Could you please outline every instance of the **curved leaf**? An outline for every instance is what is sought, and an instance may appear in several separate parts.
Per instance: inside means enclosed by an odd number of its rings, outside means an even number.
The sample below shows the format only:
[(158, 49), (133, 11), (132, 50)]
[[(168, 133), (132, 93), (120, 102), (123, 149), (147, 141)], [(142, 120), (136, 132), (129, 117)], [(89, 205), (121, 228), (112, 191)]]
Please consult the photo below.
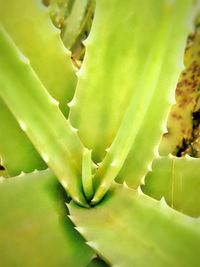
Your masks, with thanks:
[(83, 147), (77, 135), (76, 131), (65, 118), (58, 107), (58, 102), (53, 98), (49, 94), (31, 67), (29, 62), (15, 45), (5, 31), (0, 27), (0, 50), (2, 51), (2, 55), (0, 59), (0, 95), (14, 115), (23, 131), (25, 132), (39, 152), (46, 163), (50, 166), (57, 176), (63, 186), (74, 200), (85, 206), (85, 199), (82, 192), (82, 185), (80, 175), (81, 171)]
[[(48, 10), (43, 7), (40, 0), (29, 0), (31, 1), (21, 0), (18, 1), (12, 0), (0, 1), (0, 21), (12, 37), (17, 45), (29, 59), (33, 68), (53, 97), (60, 102), (60, 108), (66, 116), (68, 110), (67, 103), (71, 98), (74, 92), (76, 81), (75, 74), (71, 64), (69, 54), (64, 47), (61, 41), (59, 32), (52, 24), (48, 15)], [(5, 166), (10, 176), (14, 176), (20, 173), (21, 171), (30, 172), (36, 169), (45, 169), (46, 165), (16, 122), (13, 116), (0, 98), (0, 118), (2, 127), (0, 133), (0, 155)], [(16, 158), (16, 152), (18, 156)]]
[(43, 266), (60, 267), (68, 266), (85, 267), (89, 263), (94, 253), (89, 247), (85, 245), (84, 241), (78, 233), (74, 229), (72, 224), (67, 216), (67, 211), (65, 203), (66, 199), (61, 187), (52, 173), (48, 170), (26, 174), (22, 174), (18, 177), (14, 178), (6, 179), (0, 182), (0, 212), (1, 216), (0, 223), (0, 257), (1, 265), (7, 267), (13, 266), (18, 267), (26, 266), (27, 267), (45, 267)]
[(87, 243), (109, 262), (113, 266), (119, 266), (128, 267), (132, 266), (139, 267), (170, 267), (178, 267), (176, 266), (189, 267), (191, 266), (198, 267), (200, 263), (200, 221), (189, 217), (178, 212), (168, 207), (166, 203), (160, 202), (150, 198), (139, 191), (126, 188), (120, 185), (115, 185), (112, 189), (98, 205), (90, 209), (84, 209), (73, 203), (69, 204), (70, 217), (77, 227), (76, 228), (88, 241)]
[(2, 159), (2, 163), (10, 177), (18, 175), (22, 171), (26, 172), (30, 172), (36, 169), (40, 170), (46, 168), (46, 163), (42, 159), (34, 147), (21, 128), (12, 114), (8, 109), (8, 108), (0, 97), (0, 118), (1, 122), (0, 137), (0, 156)]
[(145, 185), (141, 187), (145, 193), (157, 199), (164, 197), (169, 205), (174, 208), (178, 210), (191, 216), (195, 216), (196, 217), (200, 216), (200, 199), (199, 195), (200, 189), (200, 159), (197, 159), (189, 157), (185, 157), (179, 158), (171, 156), (169, 157), (161, 157), (154, 160), (152, 166), (152, 171), (147, 174), (145, 178)]
[(68, 109), (67, 104), (73, 96), (76, 84), (76, 77), (70, 60), (69, 53), (62, 43), (60, 36), (60, 31), (54, 27), (49, 17), (48, 9), (43, 6), (41, 0), (17, 0), (19, 1), (11, 0), (5, 1), (0, 1), (0, 22), (9, 34), (13, 40), (22, 52), (30, 61), (33, 68), (51, 95), (59, 102), (62, 111), (66, 116)]
[[(110, 144), (104, 159), (100, 165), (94, 178), (96, 190), (92, 203), (97, 203), (103, 196), (117, 176), (119, 180), (125, 180), (131, 187), (137, 187), (148, 170), (163, 132), (163, 127), (171, 104), (173, 100), (173, 94), (182, 65), (182, 57), (185, 45), (185, 40), (192, 24), (193, 3), (187, 0), (183, 2), (177, 1), (141, 1), (139, 6), (137, 0), (131, 0), (125, 6), (123, 2), (117, 5), (115, 0), (109, 2), (105, 1), (97, 1), (96, 11), (91, 33), (87, 42), (88, 49), (83, 66), (79, 73), (79, 81), (70, 116), (74, 124), (79, 130), (80, 137), (85, 145), (93, 149), (102, 158), (97, 148), (105, 149), (105, 143)], [(146, 28), (145, 19), (149, 23)]]

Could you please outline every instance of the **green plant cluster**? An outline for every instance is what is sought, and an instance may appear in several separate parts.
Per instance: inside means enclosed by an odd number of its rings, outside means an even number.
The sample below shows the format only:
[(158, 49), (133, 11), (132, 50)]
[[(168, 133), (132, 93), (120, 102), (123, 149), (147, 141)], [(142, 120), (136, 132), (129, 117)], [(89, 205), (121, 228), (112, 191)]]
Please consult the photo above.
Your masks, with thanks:
[[(100, 266), (145, 267), (200, 267), (200, 158), (200, 100), (199, 96), (200, 76), (200, 49), (199, 18), (200, 2), (191, 0), (132, 0), (126, 1), (108, 0), (0, 0), (0, 184), (0, 266), (7, 267), (96, 267)], [(187, 36), (189, 41), (185, 50)]]

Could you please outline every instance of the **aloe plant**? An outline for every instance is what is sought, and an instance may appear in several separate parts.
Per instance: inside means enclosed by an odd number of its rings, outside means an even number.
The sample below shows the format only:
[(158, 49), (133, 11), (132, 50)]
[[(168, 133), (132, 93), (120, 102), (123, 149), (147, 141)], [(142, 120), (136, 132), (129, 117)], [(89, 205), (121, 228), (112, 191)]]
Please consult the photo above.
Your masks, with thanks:
[[(139, 266), (200, 266), (200, 223), (199, 218), (200, 160), (191, 156), (198, 157), (199, 119), (199, 55), (200, 51), (197, 13), (199, 9), (199, 2), (190, 0), (177, 1), (161, 0), (132, 0), (128, 1), (102, 0), (90, 1), (68, 0), (18, 0), (0, 0), (0, 113), (1, 122), (0, 141), (1, 170), (0, 189), (0, 264), (5, 267), (32, 266), (89, 266)], [(187, 47), (184, 57), (186, 39), (194, 30), (194, 35)], [(187, 138), (187, 148), (183, 144)], [(191, 148), (197, 152), (192, 155)]]

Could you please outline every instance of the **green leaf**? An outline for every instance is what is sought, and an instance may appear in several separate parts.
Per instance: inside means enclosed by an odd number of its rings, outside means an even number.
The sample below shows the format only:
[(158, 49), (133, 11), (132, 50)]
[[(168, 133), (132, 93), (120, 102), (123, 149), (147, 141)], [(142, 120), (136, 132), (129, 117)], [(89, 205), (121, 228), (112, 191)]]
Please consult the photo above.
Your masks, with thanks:
[[(88, 38), (85, 42), (86, 48), (86, 54), (82, 68), (78, 73), (79, 81), (75, 96), (71, 104), (71, 110), (70, 119), (75, 127), (79, 129), (79, 133), (86, 146), (94, 150), (94, 157), (97, 162), (101, 161), (105, 155), (105, 149), (110, 146), (116, 134), (128, 104), (132, 95), (136, 93), (136, 88), (139, 78), (142, 79), (141, 75), (145, 76), (143, 80), (147, 89), (148, 75), (144, 74), (144, 70), (150, 50), (150, 44), (155, 46), (154, 49), (158, 48), (158, 54), (162, 49), (167, 50), (166, 43), (158, 43), (158, 33), (159, 29), (165, 31), (164, 20), (168, 19), (170, 21), (171, 17), (176, 11), (173, 9), (178, 9), (176, 21), (173, 25), (174, 29), (174, 36), (170, 40), (170, 44), (180, 42), (179, 51), (174, 60), (174, 67), (176, 70), (176, 80), (179, 71), (186, 33), (188, 33), (188, 21), (182, 17), (189, 17), (189, 1), (184, 1), (185, 5), (179, 2), (176, 3), (172, 2), (172, 7), (170, 7), (170, 2), (165, 0), (159, 1), (140, 1), (140, 4), (135, 0), (128, 1), (125, 6), (122, 1), (116, 4), (115, 0), (109, 1), (102, 0), (97, 2), (95, 14), (91, 32)], [(150, 61), (149, 64), (153, 70), (156, 65), (155, 60)], [(174, 39), (176, 28), (179, 33)], [(167, 54), (166, 58), (160, 57), (161, 61), (167, 59)], [(182, 24), (181, 29), (180, 27), (177, 23)], [(180, 41), (180, 35), (183, 36)], [(172, 21), (168, 26), (172, 25)], [(154, 76), (155, 80), (158, 77)], [(177, 68), (176, 63), (179, 65)]]
[(92, 165), (91, 154), (91, 150), (85, 149), (84, 150), (83, 156), (82, 169), (82, 184), (84, 193), (88, 201), (90, 201), (94, 193), (93, 185), (92, 172)]
[(6, 179), (0, 182), (0, 212), (1, 216), (0, 225), (0, 256), (1, 266), (8, 267), (20, 267), (24, 266), (29, 267), (45, 267), (43, 266), (60, 267), (69, 266), (84, 267), (88, 264), (93, 256), (93, 251), (86, 246), (83, 239), (76, 232), (67, 216), (67, 211), (65, 203), (66, 199), (61, 187), (52, 173), (48, 170), (44, 171), (29, 174), (22, 174), (15, 178)]
[[(84, 62), (78, 73), (79, 80), (74, 99), (70, 104), (71, 109), (70, 120), (79, 131), (79, 135), (85, 146), (89, 147), (94, 153), (93, 158), (97, 161), (103, 159), (94, 178), (96, 192), (92, 201), (93, 204), (97, 203), (103, 196), (112, 182), (118, 175), (121, 170), (118, 180), (124, 180), (131, 186), (136, 187), (146, 173), (153, 158), (163, 132), (163, 128), (170, 106), (174, 100), (173, 94), (180, 71), (183, 67), (182, 60), (186, 37), (192, 25), (193, 4), (190, 0), (178, 1), (154, 0), (148, 1), (142, 0), (139, 5), (137, 0), (128, 1), (125, 5), (121, 2), (101, 0), (96, 2), (96, 11), (90, 35), (86, 42), (87, 51)], [(105, 156), (105, 148), (108, 148)]]
[(141, 192), (126, 188), (121, 185), (115, 185), (112, 189), (98, 205), (90, 209), (84, 209), (78, 206), (74, 203), (70, 203), (69, 207), (71, 220), (75, 223), (77, 229), (88, 241), (87, 243), (109, 262), (112, 266), (135, 267), (170, 267), (178, 267), (176, 266), (188, 267), (192, 266), (196, 267), (200, 266), (200, 221), (182, 214), (168, 207), (166, 203), (157, 201), (148, 197)]
[(189, 157), (185, 157), (179, 158), (171, 156), (169, 157), (160, 157), (153, 161), (152, 167), (152, 171), (147, 174), (145, 178), (145, 185), (141, 188), (145, 193), (157, 199), (165, 198), (167, 202), (171, 207), (176, 209), (191, 216), (195, 216), (196, 217), (200, 216), (200, 200), (199, 196), (200, 188), (200, 159), (197, 159)]
[(0, 59), (0, 67), (1, 71), (0, 76), (0, 95), (14, 115), (22, 129), (27, 135), (41, 155), (44, 160), (51, 168), (59, 179), (63, 186), (74, 200), (83, 205), (86, 205), (85, 199), (82, 192), (81, 171), (83, 147), (77, 135), (76, 131), (65, 118), (58, 107), (57, 101), (51, 97), (31, 67), (29, 62), (15, 45), (5, 31), (0, 27), (0, 48), (2, 55)]
[[(70, 60), (69, 54), (64, 47), (60, 38), (60, 33), (52, 24), (48, 15), (48, 10), (42, 6), (41, 1), (37, 0), (20, 0), (18, 1), (12, 0), (0, 1), (0, 21), (12, 37), (17, 45), (29, 59), (33, 68), (53, 97), (60, 102), (60, 108), (66, 116), (68, 112), (67, 102), (71, 99), (75, 89), (76, 79)], [(15, 120), (6, 106), (0, 98), (0, 118), (2, 127), (0, 133), (0, 155), (4, 165), (10, 176), (14, 176), (20, 173), (21, 171), (30, 172), (36, 169), (44, 169), (46, 165), (34, 148)]]
[(42, 159), (30, 141), (20, 127), (12, 114), (1, 98), (0, 99), (0, 118), (2, 126), (0, 132), (0, 156), (2, 159), (2, 164), (6, 169), (7, 173), (11, 176), (15, 176), (21, 173), (21, 171), (27, 172), (31, 172), (35, 169), (41, 170), (46, 168), (46, 163)]
[(66, 116), (68, 110), (67, 103), (72, 98), (76, 84), (76, 77), (70, 60), (69, 51), (66, 49), (61, 41), (60, 35), (60, 31), (54, 27), (49, 17), (48, 9), (43, 6), (41, 0), (17, 0), (19, 1), (11, 0), (5, 1), (0, 1), (0, 11), (1, 23), (19, 48), (26, 57), (29, 58), (31, 65), (51, 95), (59, 102), (62, 111)]

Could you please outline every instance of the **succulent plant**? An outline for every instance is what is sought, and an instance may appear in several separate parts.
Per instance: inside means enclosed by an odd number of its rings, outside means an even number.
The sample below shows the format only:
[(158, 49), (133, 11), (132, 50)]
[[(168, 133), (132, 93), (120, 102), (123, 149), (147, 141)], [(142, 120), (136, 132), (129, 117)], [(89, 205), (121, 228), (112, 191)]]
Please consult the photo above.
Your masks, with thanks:
[[(3, 267), (39, 266), (55, 267), (136, 266), (140, 267), (153, 266), (196, 267), (200, 266), (200, 197), (200, 158), (199, 139), (200, 133), (199, 80), (199, 18), (200, 2), (191, 0), (131, 0), (127, 1), (105, 0), (28, 0), (0, 0), (0, 116), (1, 120), (0, 139), (0, 262)], [(189, 35), (189, 41), (184, 55), (186, 40)]]

